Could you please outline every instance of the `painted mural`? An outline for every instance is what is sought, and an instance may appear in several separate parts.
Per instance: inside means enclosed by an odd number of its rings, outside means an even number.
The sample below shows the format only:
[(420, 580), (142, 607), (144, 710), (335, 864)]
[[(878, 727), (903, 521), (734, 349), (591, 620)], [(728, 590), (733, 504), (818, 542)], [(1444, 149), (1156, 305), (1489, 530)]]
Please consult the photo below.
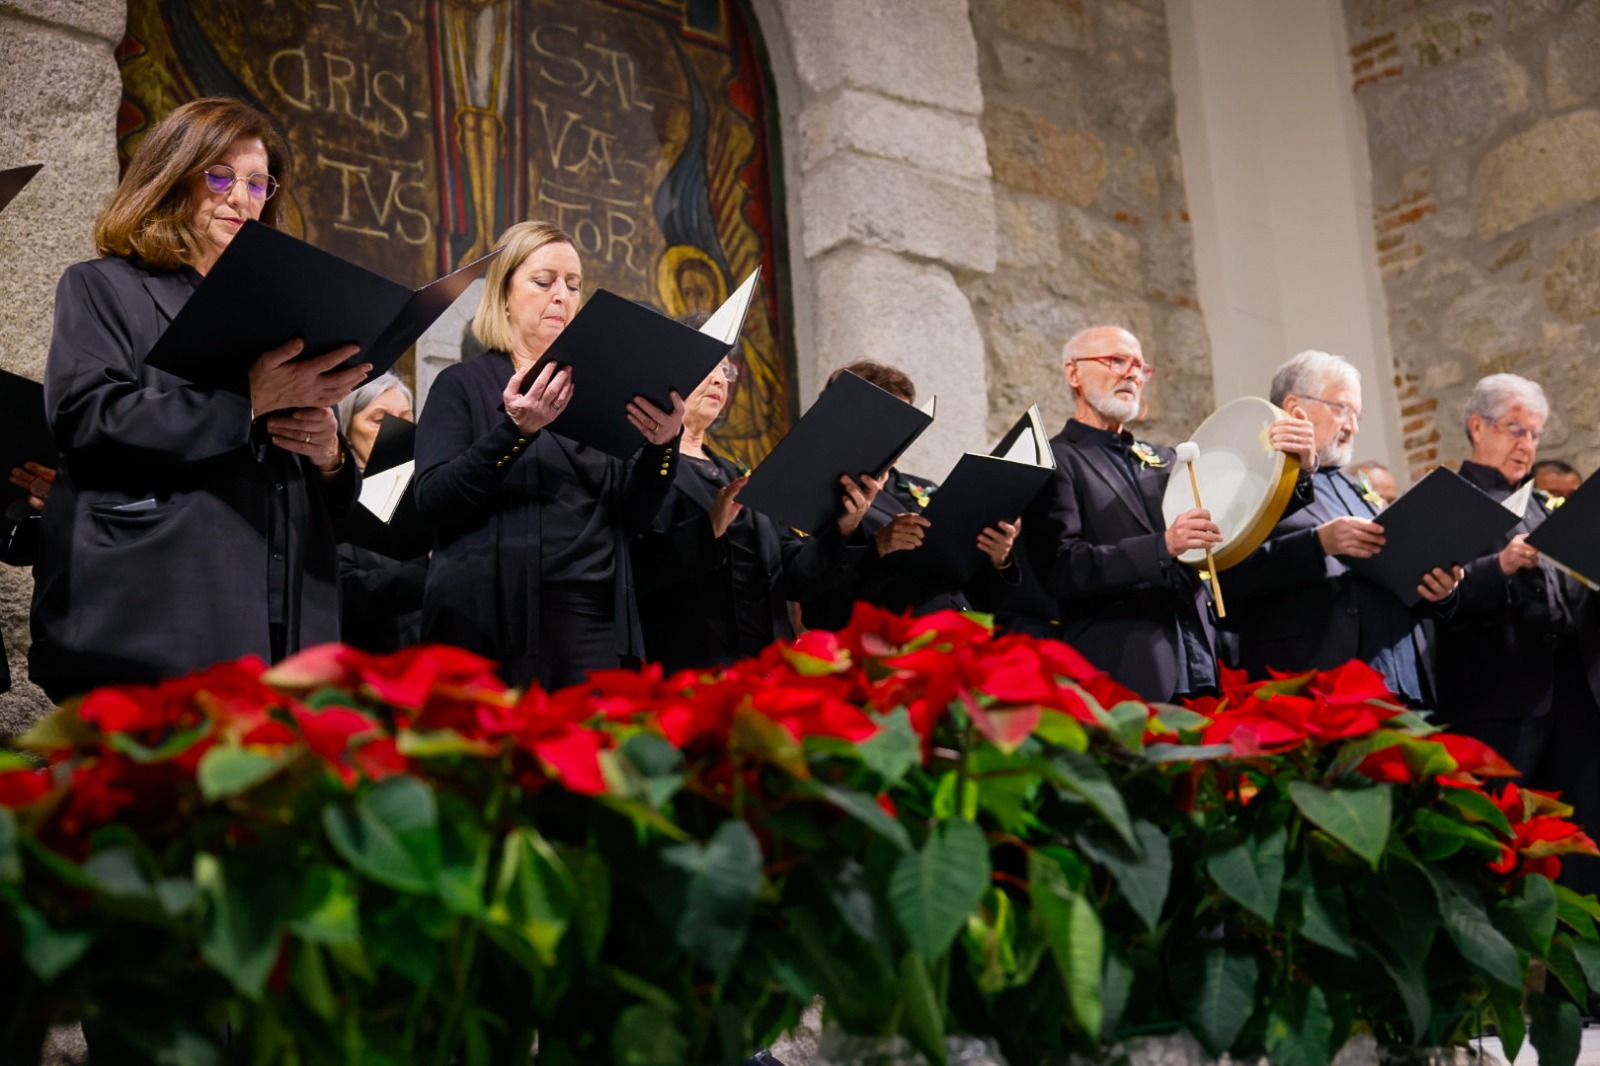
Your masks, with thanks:
[(757, 264), (764, 266), (763, 298), (753, 307), (735, 358), (741, 373), (714, 442), (747, 465), (757, 462), (789, 426), (791, 366), (775, 284), (773, 165), (766, 120), (770, 98), (746, 11), (731, 0), (131, 0), (127, 37), (119, 53), (125, 89), (118, 134), (125, 159), (154, 120), (189, 98), (223, 93), (254, 101), (279, 120), (294, 154), (294, 173), (284, 187), (291, 233), (399, 281), (417, 285), (484, 253), (509, 223), (532, 216), (553, 221), (571, 234), (584, 259), (586, 289), (605, 288), (676, 315), (715, 308)]

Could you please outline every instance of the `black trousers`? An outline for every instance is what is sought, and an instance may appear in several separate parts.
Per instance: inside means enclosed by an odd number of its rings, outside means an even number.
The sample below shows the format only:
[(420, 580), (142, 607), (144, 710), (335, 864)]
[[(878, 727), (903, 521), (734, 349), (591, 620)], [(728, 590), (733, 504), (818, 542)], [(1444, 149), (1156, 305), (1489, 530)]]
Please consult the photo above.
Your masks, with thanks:
[(535, 683), (549, 691), (585, 682), (592, 670), (617, 669), (625, 664), (616, 647), (615, 623), (613, 616), (567, 604), (541, 604), (538, 652), (534, 655), (521, 657), (506, 663), (502, 669), (502, 676), (509, 686), (524, 687)]

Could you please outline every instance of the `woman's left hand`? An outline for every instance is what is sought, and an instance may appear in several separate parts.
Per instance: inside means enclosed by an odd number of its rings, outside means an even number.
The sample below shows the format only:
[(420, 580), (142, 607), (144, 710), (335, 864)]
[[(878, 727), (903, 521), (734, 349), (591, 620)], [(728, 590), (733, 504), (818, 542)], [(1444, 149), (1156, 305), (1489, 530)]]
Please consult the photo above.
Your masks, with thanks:
[(33, 511), (41, 511), (52, 488), (56, 473), (55, 469), (28, 460), (22, 468), (12, 468), (9, 477), (10, 483), (26, 492), (29, 505)]
[(331, 408), (298, 408), (284, 414), (276, 414), (265, 420), (273, 443), (284, 450), (308, 457), (320, 469), (327, 472), (337, 469), (342, 461), (337, 422)]
[(1021, 518), (1013, 522), (1000, 521), (997, 527), (986, 527), (978, 537), (977, 546), (980, 551), (987, 555), (996, 569), (1005, 569), (1021, 527)]
[(627, 406), (627, 415), (630, 422), (651, 444), (659, 446), (667, 444), (677, 438), (681, 430), (685, 411), (685, 403), (677, 391), (671, 392), (672, 408), (670, 412), (663, 411), (643, 396), (636, 396)]

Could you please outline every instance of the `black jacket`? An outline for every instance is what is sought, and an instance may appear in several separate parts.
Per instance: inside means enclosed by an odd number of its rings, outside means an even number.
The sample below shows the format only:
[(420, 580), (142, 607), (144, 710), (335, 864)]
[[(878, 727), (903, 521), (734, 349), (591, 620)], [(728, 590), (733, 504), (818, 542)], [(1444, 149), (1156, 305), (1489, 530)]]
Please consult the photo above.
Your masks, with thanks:
[[(505, 663), (537, 654), (539, 638), (541, 536), (541, 505), (561, 506), (561, 501), (541, 501), (541, 471), (560, 458), (560, 450), (583, 447), (546, 430), (527, 438), (504, 412), (501, 395), (512, 373), (512, 361), (504, 352), (491, 352), (443, 371), (433, 384), (418, 424), (414, 489), (421, 516), (438, 530), (438, 542), (429, 564), (424, 598), (423, 639), (452, 643)], [(660, 511), (672, 484), (678, 448), (646, 444), (628, 463), (611, 458), (599, 496), (609, 512), (615, 566), (614, 619), (617, 654), (640, 660), (645, 654), (627, 545), (629, 536), (643, 531)]]
[(1292, 671), (1331, 669), (1353, 659), (1365, 661), (1383, 674), (1391, 690), (1417, 705), (1431, 701), (1425, 640), (1418, 627), (1421, 620), (1454, 610), (1454, 596), (1437, 606), (1424, 601), (1411, 609), (1382, 586), (1353, 574), (1344, 562), (1323, 552), (1316, 527), (1339, 516), (1350, 515), (1369, 520), (1377, 516), (1377, 505), (1364, 497), (1359, 484), (1337, 469), (1314, 474), (1314, 498), (1305, 507), (1284, 516), (1257, 550), (1223, 575), (1225, 598), (1230, 609), (1227, 625), (1238, 636), (1239, 664), (1253, 678), (1267, 678), (1269, 669)]
[[(1466, 565), (1453, 614), (1432, 624), (1438, 720), (1447, 725), (1542, 716), (1550, 713), (1556, 673), (1555, 660), (1559, 647), (1576, 645), (1586, 666), (1590, 688), (1600, 699), (1600, 632), (1594, 624), (1594, 597), (1580, 583), (1545, 562), (1507, 577), (1499, 567), (1497, 554), (1514, 536), (1535, 531), (1549, 514), (1535, 492), (1522, 519), (1488, 553)], [(1504, 501), (1515, 489), (1496, 470), (1467, 461), (1461, 468), (1462, 476), (1495, 499)]]
[[(721, 538), (713, 537), (709, 517), (720, 487), (686, 459), (678, 465), (668, 503), (651, 527), (632, 542), (640, 607), (648, 656), (670, 670), (728, 663), (760, 649), (740, 647), (731, 530)], [(847, 543), (834, 525), (812, 538), (797, 534), (765, 515), (746, 509), (742, 514), (750, 516), (765, 582), (762, 606), (770, 628), (764, 642), (795, 637), (787, 603), (810, 599), (849, 579), (850, 572), (872, 549), (860, 530)], [(734, 464), (707, 451), (729, 480), (740, 475)]]
[[(31, 677), (56, 700), (101, 683), (152, 681), (248, 654), (270, 658), (269, 605), (275, 592), (282, 600), (288, 652), (338, 637), (337, 569), (332, 521), (355, 503), (360, 477), (352, 461), (328, 479), (309, 461), (268, 444), (243, 394), (199, 387), (144, 364), (148, 352), (193, 291), (192, 271), (157, 271), (123, 258), (103, 258), (71, 266), (57, 288), (54, 330), (44, 379), (47, 415), (61, 454), (56, 480), (42, 518), (32, 617)], [(272, 521), (284, 523), (284, 541), (268, 546)], [(272, 573), (283, 574), (287, 587), (272, 589)]]
[(1120, 438), (1072, 419), (1051, 442), (1058, 469), (1024, 517), (1023, 537), (1033, 571), (1057, 605), (1061, 637), (1116, 680), (1152, 700), (1170, 700), (1176, 695), (1206, 691), (1216, 685), (1215, 636), (1208, 597), (1195, 571), (1167, 554), (1161, 499), (1175, 460), (1171, 448), (1149, 447), (1150, 463), (1128, 458), (1131, 439), (1125, 432)]

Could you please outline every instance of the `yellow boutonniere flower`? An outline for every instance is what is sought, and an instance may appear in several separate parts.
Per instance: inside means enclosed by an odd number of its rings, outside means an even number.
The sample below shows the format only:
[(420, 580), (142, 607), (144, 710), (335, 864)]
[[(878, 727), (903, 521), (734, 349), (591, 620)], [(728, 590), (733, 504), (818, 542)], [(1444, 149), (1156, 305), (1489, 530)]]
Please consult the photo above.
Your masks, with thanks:
[(1145, 467), (1154, 468), (1161, 468), (1167, 466), (1167, 461), (1148, 444), (1143, 442), (1135, 442), (1131, 447), (1131, 452)]
[(1362, 499), (1377, 509), (1383, 509), (1386, 505), (1386, 501), (1375, 489), (1366, 473), (1362, 473), (1358, 478)]

